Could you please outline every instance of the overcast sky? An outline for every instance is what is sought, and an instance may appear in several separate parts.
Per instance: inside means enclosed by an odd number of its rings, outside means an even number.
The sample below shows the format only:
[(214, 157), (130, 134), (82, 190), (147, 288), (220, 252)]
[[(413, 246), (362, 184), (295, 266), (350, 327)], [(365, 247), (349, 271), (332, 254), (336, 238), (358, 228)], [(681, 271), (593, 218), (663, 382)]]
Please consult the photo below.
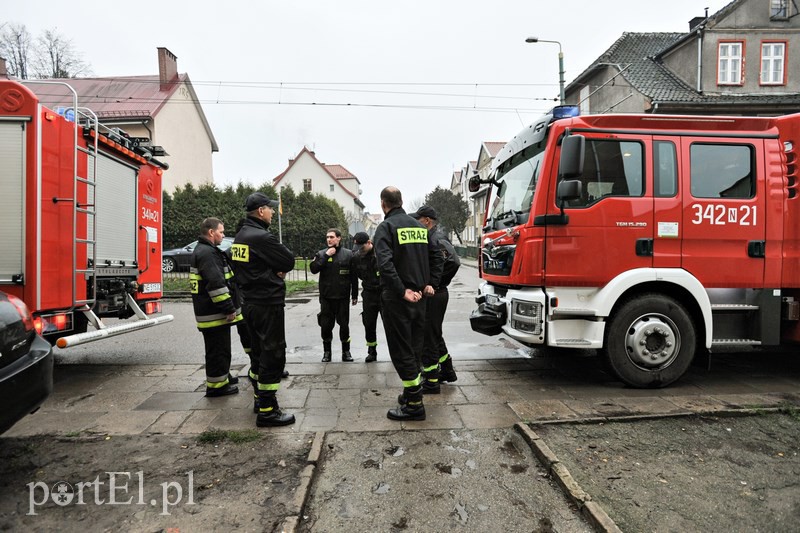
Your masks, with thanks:
[(558, 94), (558, 44), (524, 42), (529, 35), (562, 43), (567, 85), (625, 32), (686, 32), (689, 19), (722, 9), (728, 0), (491, 0), (292, 0), (209, 0), (146, 2), (31, 0), (4, 4), (0, 21), (25, 24), (33, 36), (52, 27), (69, 39), (97, 77), (158, 74), (157, 47), (164, 46), (178, 57), (178, 70), (190, 76), (221, 150), (214, 155), (214, 181), (221, 187), (241, 181), (259, 185), (279, 174), (304, 145), (314, 150), (320, 162), (343, 165), (361, 180), (362, 200), (370, 212), (380, 212), (378, 192), (388, 184), (399, 186), (407, 202), (417, 203), (437, 185), (449, 187), (452, 172), (477, 158), (482, 141), (505, 141), (554, 104)]

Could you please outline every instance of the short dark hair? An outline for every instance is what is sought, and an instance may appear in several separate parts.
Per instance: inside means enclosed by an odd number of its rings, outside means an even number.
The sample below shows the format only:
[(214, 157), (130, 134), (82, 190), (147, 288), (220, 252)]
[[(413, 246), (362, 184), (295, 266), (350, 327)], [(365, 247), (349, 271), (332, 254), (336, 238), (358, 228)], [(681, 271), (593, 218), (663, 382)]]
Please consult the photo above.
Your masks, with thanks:
[(214, 217), (208, 217), (203, 220), (200, 225), (200, 236), (205, 237), (209, 230), (215, 230), (224, 223), (219, 219)]
[(341, 231), (337, 228), (331, 228), (326, 231), (326, 235), (329, 233), (333, 232), (336, 236), (337, 237), (341, 238)]
[(381, 191), (380, 198), (381, 200), (387, 207), (392, 208), (402, 207), (403, 203), (401, 191), (397, 187), (391, 186), (387, 186)]

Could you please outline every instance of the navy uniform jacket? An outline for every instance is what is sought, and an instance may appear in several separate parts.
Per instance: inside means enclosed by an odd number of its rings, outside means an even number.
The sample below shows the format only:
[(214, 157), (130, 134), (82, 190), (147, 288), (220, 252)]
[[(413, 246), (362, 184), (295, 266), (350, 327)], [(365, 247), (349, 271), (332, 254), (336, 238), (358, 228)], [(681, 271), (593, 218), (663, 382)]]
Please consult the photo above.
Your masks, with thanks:
[(248, 217), (236, 235), (231, 250), (231, 257), (234, 271), (245, 302), (249, 304), (273, 305), (285, 303), (285, 281), (276, 274), (280, 272), (290, 272), (294, 267), (294, 255), (288, 248), (278, 241), (277, 237), (268, 230), (269, 224), (256, 218)]
[(421, 223), (408, 215), (401, 207), (391, 209), (376, 230), (373, 241), (379, 269), (382, 289), (399, 299), (403, 297), (406, 289), (421, 291), (427, 285), (438, 287), (442, 275), (443, 259), (436, 240)]
[(358, 280), (353, 269), (353, 252), (347, 248), (337, 247), (336, 252), (332, 257), (326, 254), (328, 248), (319, 251), (310, 264), (310, 271), (315, 274), (319, 273), (319, 293), (322, 298), (331, 299), (357, 299)]
[[(241, 307), (237, 286), (233, 281), (233, 272), (228, 262), (226, 254), (207, 240), (200, 237), (191, 257), (189, 278), (194, 312), (198, 329), (203, 329), (222, 326), (227, 326), (242, 320)], [(228, 322), (226, 318), (231, 314), (237, 314), (233, 322)]]

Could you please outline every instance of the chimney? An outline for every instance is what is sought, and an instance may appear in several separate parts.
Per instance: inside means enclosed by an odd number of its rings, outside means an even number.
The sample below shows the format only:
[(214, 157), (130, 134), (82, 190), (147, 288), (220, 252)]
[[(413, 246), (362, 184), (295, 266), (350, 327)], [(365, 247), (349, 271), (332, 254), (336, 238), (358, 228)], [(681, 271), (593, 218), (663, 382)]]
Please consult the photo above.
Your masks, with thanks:
[(8, 76), (6, 59), (2, 57), (0, 57), (0, 78), (4, 78), (8, 79), (9, 77)]
[(159, 75), (161, 91), (169, 91), (177, 80), (178, 79), (177, 64), (177, 57), (166, 48), (164, 47), (158, 47)]
[(704, 22), (707, 18), (708, 17), (695, 17), (689, 21), (689, 32), (691, 32), (699, 25)]

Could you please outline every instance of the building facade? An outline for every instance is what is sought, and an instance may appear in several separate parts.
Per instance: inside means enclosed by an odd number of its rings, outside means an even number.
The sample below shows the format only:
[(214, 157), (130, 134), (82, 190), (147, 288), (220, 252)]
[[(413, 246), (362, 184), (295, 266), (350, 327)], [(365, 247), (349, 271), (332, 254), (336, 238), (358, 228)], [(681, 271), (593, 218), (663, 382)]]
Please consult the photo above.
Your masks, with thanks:
[(745, 115), (781, 115), (800, 111), (800, 14), (797, 0), (734, 0), (716, 13), (692, 18), (686, 33), (625, 33), (566, 87), (566, 103), (580, 105), (582, 114), (631, 113)]

